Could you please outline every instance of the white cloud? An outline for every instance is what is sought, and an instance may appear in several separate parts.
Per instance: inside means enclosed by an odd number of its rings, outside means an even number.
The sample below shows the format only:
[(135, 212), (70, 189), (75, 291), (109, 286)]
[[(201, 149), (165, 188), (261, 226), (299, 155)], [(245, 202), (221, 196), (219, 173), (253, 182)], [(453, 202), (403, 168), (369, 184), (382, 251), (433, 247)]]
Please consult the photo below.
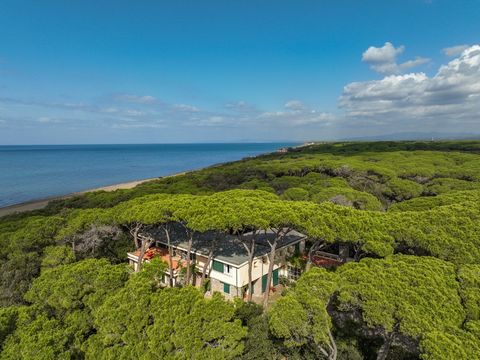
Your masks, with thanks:
[(289, 100), (291, 101), (287, 101), (284, 105), (285, 108), (291, 110), (296, 111), (300, 111), (305, 109), (305, 107), (303, 103), (301, 101), (297, 100)]
[(199, 112), (200, 110), (196, 107), (191, 105), (185, 104), (174, 104), (173, 107), (176, 111), (177, 110), (188, 112)]
[(134, 117), (134, 118), (148, 115), (149, 114), (145, 111), (137, 109), (127, 108), (122, 108), (114, 107), (110, 106), (110, 107), (99, 108), (96, 112), (98, 112), (116, 116), (127, 117)]
[(116, 113), (120, 110), (114, 107), (105, 107), (107, 108), (103, 108), (102, 111), (106, 113)]
[(235, 127), (240, 125), (239, 119), (234, 117), (229, 117), (224, 115), (218, 114), (214, 114), (204, 113), (198, 115), (183, 122), (183, 124), (187, 126), (204, 127)]
[(235, 102), (232, 102), (225, 104), (226, 109), (227, 108), (231, 108), (235, 109), (249, 107), (249, 105), (244, 101), (239, 101)]
[(112, 128), (117, 129), (129, 129), (150, 128), (165, 128), (166, 126), (161, 121), (159, 122), (153, 122), (133, 123), (117, 123), (113, 124)]
[(401, 71), (404, 71), (427, 63), (431, 61), (430, 60), (429, 58), (417, 57), (413, 60), (409, 60), (403, 63), (398, 65), (398, 69)]
[[(62, 127), (72, 124), (85, 129), (114, 128), (118, 131), (154, 133), (158, 127), (166, 130), (161, 134), (178, 131), (179, 127), (194, 135), (213, 134), (218, 137), (227, 136), (232, 139), (243, 137), (253, 138), (317, 138), (358, 136), (406, 131), (480, 132), (480, 45), (468, 47), (457, 57), (438, 69), (432, 77), (420, 72), (402, 73), (406, 70), (425, 63), (426, 59), (418, 58), (399, 63), (397, 59), (406, 49), (402, 46), (396, 48), (390, 42), (379, 48), (371, 47), (364, 52), (362, 60), (387, 73), (381, 80), (347, 83), (339, 100), (340, 110), (334, 114), (308, 106), (299, 99), (292, 99), (271, 108), (258, 108), (244, 101), (223, 102), (207, 110), (183, 103), (164, 103), (151, 96), (125, 95), (97, 97), (89, 102), (51, 102), (4, 98), (0, 98), (0, 104), (5, 104), (2, 115), (8, 122), (0, 120), (1, 129), (9, 126), (40, 128), (41, 124), (60, 122)], [(18, 111), (25, 111), (22, 121), (13, 121)]]
[(302, 102), (299, 100), (290, 100), (284, 104), (285, 110), (279, 111), (268, 111), (259, 114), (258, 118), (264, 120), (268, 121), (270, 126), (296, 127), (300, 126), (309, 125), (330, 126), (336, 119), (336, 116), (330, 113), (315, 110), (308, 107)]
[(128, 109), (126, 110), (125, 111), (125, 115), (130, 116), (136, 117), (141, 116), (143, 116), (147, 114), (143, 111), (134, 109)]
[(209, 125), (211, 126), (224, 124), (226, 120), (223, 116), (219, 116), (217, 115), (215, 116), (211, 116), (206, 119), (203, 123), (205, 125)]
[(242, 100), (243, 101), (230, 102), (225, 104), (224, 106), (228, 109), (233, 111), (245, 113), (246, 112), (255, 112), (257, 111), (256, 107)]
[[(383, 124), (388, 124), (393, 127), (403, 124), (437, 126), (447, 127), (453, 129), (460, 124), (476, 124), (480, 126), (480, 45), (474, 45), (463, 51), (461, 56), (440, 67), (432, 78), (423, 73), (414, 73), (402, 75), (391, 75), (379, 80), (351, 83), (345, 86), (340, 101), (340, 106), (346, 110), (346, 115), (353, 121), (366, 120), (378, 124), (379, 120)], [(457, 127), (457, 131), (466, 130)]]
[(362, 55), (362, 61), (370, 65), (371, 69), (382, 74), (398, 74), (412, 68), (426, 63), (430, 61), (430, 59), (421, 57), (417, 57), (413, 60), (409, 60), (400, 64), (397, 63), (397, 57), (404, 52), (405, 48), (404, 46), (400, 46), (396, 49), (391, 42), (387, 42), (381, 47), (370, 46)]
[(146, 95), (123, 94), (122, 94), (114, 97), (115, 100), (122, 102), (132, 103), (143, 104), (154, 104), (158, 103), (158, 101), (154, 96)]
[(39, 117), (37, 120), (38, 122), (43, 123), (60, 123), (61, 121), (61, 120), (49, 117)]
[(362, 55), (362, 61), (373, 64), (378, 63), (391, 63), (396, 61), (396, 57), (404, 51), (405, 47), (403, 46), (396, 48), (390, 42), (386, 42), (383, 47), (380, 48), (372, 46), (367, 49)]
[(268, 125), (273, 126), (283, 126), (287, 127), (316, 124), (329, 125), (334, 121), (335, 121), (336, 117), (332, 114), (324, 112), (319, 112), (315, 110), (296, 110), (294, 111), (276, 111), (264, 112), (258, 115), (258, 119), (268, 122)]
[(447, 56), (451, 57), (460, 55), (462, 52), (468, 48), (469, 48), (469, 45), (457, 45), (455, 46), (449, 47), (442, 49), (442, 52)]

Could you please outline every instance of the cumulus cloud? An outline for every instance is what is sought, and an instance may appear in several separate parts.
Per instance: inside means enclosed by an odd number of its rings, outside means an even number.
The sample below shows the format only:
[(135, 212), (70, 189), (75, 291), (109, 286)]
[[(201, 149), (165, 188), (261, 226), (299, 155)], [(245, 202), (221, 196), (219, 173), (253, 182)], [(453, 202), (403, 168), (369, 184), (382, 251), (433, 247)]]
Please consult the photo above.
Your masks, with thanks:
[[(345, 86), (339, 101), (340, 109), (333, 114), (307, 105), (299, 99), (292, 99), (271, 108), (256, 107), (242, 100), (216, 104), (201, 109), (191, 104), (179, 102), (167, 103), (149, 95), (107, 95), (83, 102), (40, 101), (0, 97), (0, 105), (5, 103), (1, 119), (7, 119), (8, 123), (0, 120), (0, 127), (42, 127), (59, 120), (58, 128), (73, 125), (94, 130), (102, 127), (132, 132), (150, 128), (153, 134), (158, 127), (166, 130), (161, 133), (177, 132), (180, 126), (193, 134), (216, 134), (220, 137), (227, 135), (234, 139), (246, 136), (250, 139), (290, 138), (303, 139), (313, 138), (322, 139), (408, 131), (478, 132), (480, 128), (480, 45), (467, 47), (448, 63), (438, 68), (437, 72), (430, 76), (421, 72), (404, 73), (404, 71), (424, 63), (426, 59), (420, 58), (398, 63), (397, 59), (405, 50), (404, 46), (396, 47), (389, 43), (379, 48), (371, 47), (363, 53), (362, 60), (384, 74), (383, 79), (350, 83)], [(455, 50), (444, 51), (446, 55), (460, 51), (458, 46)], [(22, 119), (16, 114), (23, 114)], [(14, 121), (16, 115), (19, 121)]]
[(403, 46), (396, 48), (389, 42), (386, 42), (383, 47), (378, 48), (373, 46), (369, 47), (362, 55), (362, 60), (368, 63), (390, 63), (395, 62), (397, 55), (401, 54), (404, 51), (405, 47)]
[[(416, 124), (420, 127), (424, 125), (449, 127), (453, 129), (460, 124), (480, 124), (480, 45), (475, 45), (464, 50), (459, 57), (440, 67), (435, 76), (429, 77), (424, 73), (414, 73), (402, 75), (391, 75), (379, 80), (351, 83), (345, 86), (340, 101), (340, 106), (346, 110), (346, 115), (353, 121), (367, 120), (377, 124), (388, 124), (392, 126), (398, 126), (401, 122), (405, 123)], [(458, 132), (466, 129), (457, 128)]]
[(469, 48), (469, 45), (457, 45), (455, 46), (449, 47), (442, 49), (442, 52), (447, 56), (451, 57), (460, 55), (462, 52), (468, 48)]
[(426, 63), (430, 61), (430, 59), (421, 57), (417, 57), (413, 60), (409, 60), (400, 64), (397, 63), (397, 57), (404, 52), (405, 48), (403, 45), (395, 48), (393, 44), (387, 41), (382, 47), (378, 47), (370, 46), (362, 55), (362, 61), (370, 65), (371, 69), (382, 74), (398, 74), (412, 68)]

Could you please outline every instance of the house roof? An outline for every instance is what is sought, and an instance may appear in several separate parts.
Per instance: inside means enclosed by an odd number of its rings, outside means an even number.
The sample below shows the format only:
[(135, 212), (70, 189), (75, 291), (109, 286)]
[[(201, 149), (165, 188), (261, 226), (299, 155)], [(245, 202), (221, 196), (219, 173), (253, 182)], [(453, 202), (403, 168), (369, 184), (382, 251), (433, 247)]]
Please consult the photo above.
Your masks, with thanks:
[[(238, 240), (237, 236), (226, 234), (220, 234), (209, 231), (204, 233), (195, 233), (193, 237), (192, 252), (201, 255), (208, 256), (212, 243), (216, 237), (214, 252), (214, 259), (237, 267), (249, 261), (247, 252), (243, 244)], [(256, 240), (255, 258), (260, 257), (269, 253), (270, 247), (267, 240), (273, 239), (275, 235), (273, 230), (270, 230), (265, 233), (263, 232), (257, 235)], [(186, 232), (180, 227), (174, 227), (170, 232), (170, 239), (171, 245), (182, 250), (186, 250), (188, 246), (188, 238)], [(278, 242), (277, 249), (294, 244), (307, 237), (296, 231), (292, 230)], [(158, 227), (149, 229), (146, 233), (158, 242), (167, 245), (167, 241), (164, 230)], [(243, 237), (251, 237), (253, 233), (247, 233)]]

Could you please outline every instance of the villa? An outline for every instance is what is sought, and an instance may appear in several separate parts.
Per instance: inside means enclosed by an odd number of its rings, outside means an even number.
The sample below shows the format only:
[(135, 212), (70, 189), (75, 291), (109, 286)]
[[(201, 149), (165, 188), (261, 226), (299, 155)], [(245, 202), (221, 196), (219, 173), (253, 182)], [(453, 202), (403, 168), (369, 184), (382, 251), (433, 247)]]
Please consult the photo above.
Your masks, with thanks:
[[(236, 236), (224, 234), (219, 238), (209, 232), (194, 235), (191, 252), (191, 260), (195, 267), (195, 271), (193, 275), (193, 283), (199, 287), (205, 266), (205, 271), (210, 283), (211, 292), (222, 292), (226, 298), (245, 297), (248, 293), (248, 258), (246, 249)], [(273, 268), (272, 281), (269, 290), (275, 291), (282, 276), (295, 281), (299, 275), (298, 269), (289, 265), (287, 259), (296, 254), (302, 254), (305, 250), (306, 236), (296, 231), (291, 231), (278, 242)], [(255, 250), (252, 270), (253, 298), (260, 298), (267, 289), (267, 277), (269, 262), (270, 247), (267, 240), (274, 238), (274, 232), (271, 230), (257, 235), (255, 242)], [(182, 283), (182, 272), (186, 266), (188, 242), (185, 233), (178, 229), (170, 237), (173, 254), (172, 258), (173, 280), (174, 285)], [(156, 256), (168, 263), (169, 259), (167, 243), (164, 231), (158, 228), (148, 230), (148, 234), (154, 241), (152, 247), (146, 251), (143, 261), (148, 261)], [(139, 251), (128, 254), (129, 262), (135, 269), (138, 264)], [(168, 269), (164, 276), (163, 282), (167, 285), (170, 281)], [(209, 255), (213, 248), (213, 252), (209, 262)], [(251, 236), (250, 233), (243, 236)]]

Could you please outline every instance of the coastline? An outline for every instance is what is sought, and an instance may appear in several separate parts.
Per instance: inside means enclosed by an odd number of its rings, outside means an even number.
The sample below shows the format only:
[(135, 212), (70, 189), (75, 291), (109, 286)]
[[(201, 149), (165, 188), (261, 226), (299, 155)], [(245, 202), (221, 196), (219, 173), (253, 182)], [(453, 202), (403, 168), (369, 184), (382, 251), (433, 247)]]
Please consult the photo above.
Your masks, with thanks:
[(45, 208), (50, 201), (69, 198), (91, 192), (102, 191), (110, 192), (122, 189), (130, 189), (136, 187), (137, 185), (167, 177), (171, 177), (185, 174), (187, 172), (181, 172), (175, 174), (159, 177), (136, 180), (128, 182), (109, 185), (97, 188), (88, 189), (83, 191), (62, 195), (49, 197), (48, 198), (33, 200), (0, 208), (0, 218), (4, 216), (28, 211), (39, 210)]
[[(165, 178), (179, 176), (193, 171), (220, 166), (230, 162), (231, 161), (226, 161), (195, 169), (193, 169), (158, 177), (135, 180), (127, 182), (108, 185), (96, 188), (87, 189), (82, 191), (53, 196), (45, 198), (36, 199), (23, 202), (2, 207), (0, 207), (0, 218), (17, 213), (27, 212), (29, 211), (40, 210), (46, 207), (50, 201), (65, 199), (91, 192), (102, 191), (110, 192), (123, 189), (130, 189), (144, 183)], [(254, 158), (265, 155), (286, 152), (292, 148), (299, 148), (313, 144), (314, 143), (303, 143), (303, 144), (281, 148), (273, 151), (262, 153), (252, 156), (247, 156), (237, 160), (232, 161), (238, 161), (250, 158)]]

